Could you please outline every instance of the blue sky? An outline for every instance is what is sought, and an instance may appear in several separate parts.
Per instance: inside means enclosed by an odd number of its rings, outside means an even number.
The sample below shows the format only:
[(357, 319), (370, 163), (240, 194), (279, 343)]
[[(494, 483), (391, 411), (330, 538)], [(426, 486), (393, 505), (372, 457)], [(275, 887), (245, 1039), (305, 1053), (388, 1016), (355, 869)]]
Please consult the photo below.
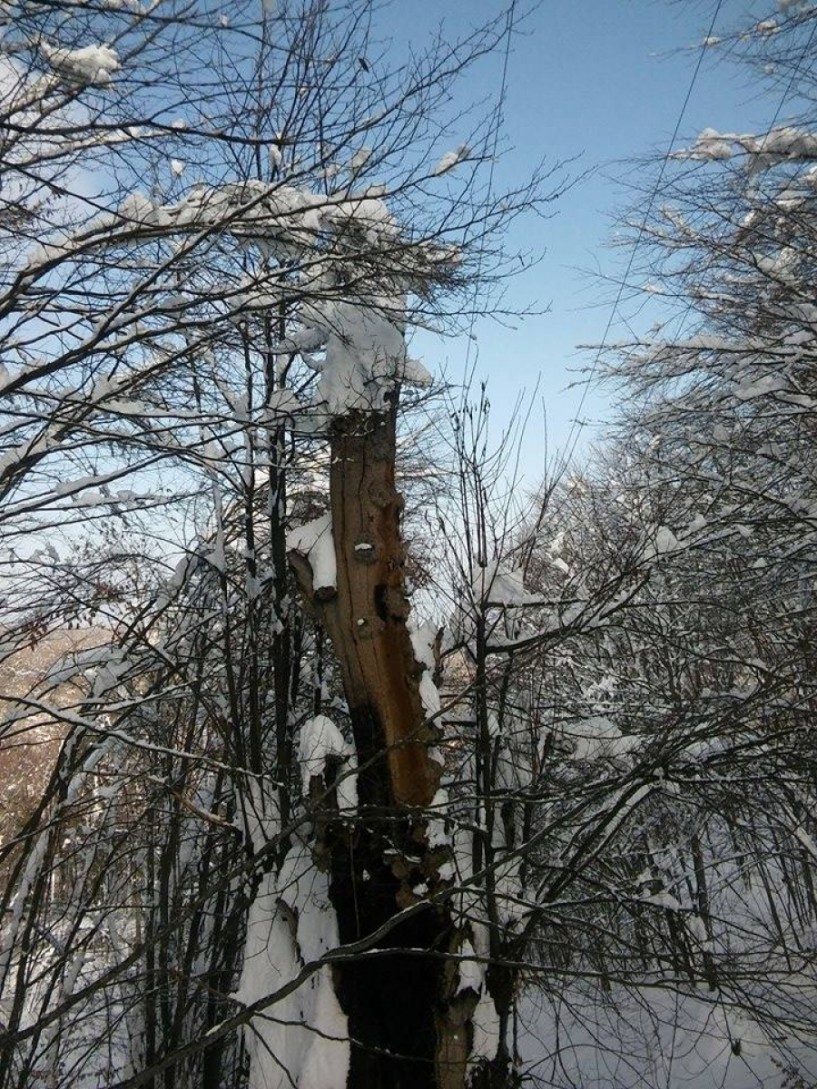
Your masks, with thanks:
[[(510, 331), (489, 320), (477, 320), (478, 357), (476, 378), (487, 377), (496, 428), (507, 423), (520, 390), (534, 391), (546, 409), (550, 452), (567, 444), (579, 405), (580, 391), (564, 392), (577, 376), (570, 372), (593, 356), (576, 352), (576, 344), (601, 341), (611, 312), (616, 289), (595, 274), (613, 276), (625, 266), (627, 252), (609, 247), (617, 213), (633, 204), (632, 182), (654, 177), (632, 161), (667, 150), (716, 7), (716, 0), (546, 0), (524, 19), (512, 42), (505, 109), (504, 152), (496, 170), (497, 187), (527, 174), (545, 154), (550, 162), (581, 156), (570, 170), (590, 172), (555, 205), (556, 217), (544, 223), (532, 218), (510, 241), (543, 257), (539, 265), (512, 283), (509, 297), (519, 305), (551, 306), (549, 314), (524, 318)], [(737, 70), (719, 58), (717, 49), (707, 49), (683, 122), (679, 144), (708, 126), (725, 129), (760, 127), (772, 111), (745, 69)], [(381, 17), (393, 39), (419, 42), (442, 21), (452, 36), (490, 17), (497, 7), (488, 0), (415, 0), (385, 9)], [(463, 374), (465, 338), (441, 343), (423, 337), (419, 342), (426, 361), (457, 379)], [(543, 411), (538, 403), (531, 420), (523, 458), (526, 480), (532, 484), (541, 474), (543, 463)], [(468, 89), (475, 98), (499, 94), (503, 57), (498, 55), (483, 63)], [(743, 23), (747, 3), (724, 0), (714, 34)], [(611, 414), (603, 396), (593, 392), (583, 405), (582, 418), (603, 423)], [(590, 426), (583, 428), (576, 453), (586, 450), (594, 434)], [(774, 0), (753, 4), (755, 11), (774, 10)], [(610, 339), (623, 335), (621, 324), (613, 323)]]

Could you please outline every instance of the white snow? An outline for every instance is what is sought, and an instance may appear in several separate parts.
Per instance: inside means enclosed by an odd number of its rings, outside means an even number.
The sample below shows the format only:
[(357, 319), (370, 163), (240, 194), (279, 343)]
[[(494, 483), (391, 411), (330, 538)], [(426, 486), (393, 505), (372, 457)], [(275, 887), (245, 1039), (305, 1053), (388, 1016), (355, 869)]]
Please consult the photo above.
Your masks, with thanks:
[(711, 161), (729, 159), (733, 156), (733, 137), (729, 135), (724, 135), (711, 128), (707, 128), (700, 133), (695, 142), (690, 148), (675, 153), (675, 157)]
[(660, 526), (656, 534), (655, 547), (657, 552), (665, 552), (670, 551), (677, 547), (678, 543), (677, 539), (671, 529), (666, 526)]
[[(166, 228), (222, 226), (241, 239), (243, 244), (257, 246), (266, 258), (303, 262), (296, 274), (307, 300), (294, 317), (292, 329), (276, 348), (279, 355), (297, 354), (318, 374), (313, 409), (332, 417), (358, 410), (381, 411), (387, 407), (387, 399), (400, 383), (425, 388), (433, 381), (424, 364), (407, 356), (405, 337), (406, 292), (413, 284), (411, 269), (392, 277), (379, 276), (377, 289), (358, 284), (351, 299), (343, 275), (347, 253), (360, 266), (360, 241), (376, 252), (393, 246), (400, 241), (400, 227), (380, 195), (382, 187), (368, 187), (357, 193), (323, 194), (298, 186), (251, 181), (211, 187), (196, 183), (177, 203), (159, 205), (137, 191), (124, 200), (112, 222), (100, 221), (98, 228), (122, 226), (122, 221)], [(274, 270), (266, 279), (249, 282), (246, 290), (230, 295), (233, 312), (267, 308), (278, 301), (280, 289), (280, 270)], [(421, 243), (414, 247), (422, 267), (457, 259), (453, 248)], [(350, 161), (354, 169), (361, 169), (370, 152), (361, 148)], [(170, 159), (171, 170), (178, 178), (186, 168), (183, 160)], [(328, 257), (319, 256), (325, 245)]]
[(354, 153), (349, 162), (349, 170), (353, 173), (357, 173), (365, 167), (371, 157), (372, 153), (371, 149), (367, 147), (363, 147)]
[(423, 386), (430, 383), (430, 376), (423, 366), (407, 359), (404, 329), (404, 304), (402, 300), (377, 298), (368, 306), (344, 302), (324, 306), (321, 325), (326, 337), (324, 360), (310, 364), (320, 372), (316, 393), (316, 403), (331, 416), (344, 415), (353, 410), (383, 410), (386, 406), (386, 398), (400, 382)]
[(468, 146), (463, 144), (456, 149), (448, 152), (444, 154), (433, 169), (433, 174), (438, 176), (449, 172), (461, 162), (469, 155), (471, 150)]
[(337, 303), (333, 309), (335, 318), (327, 340), (325, 358), (317, 388), (317, 400), (325, 405), (330, 415), (343, 415), (355, 408), (380, 409), (385, 407), (384, 394), (392, 390), (404, 368), (406, 352), (403, 330), (381, 310), (364, 308), (348, 303)]
[(474, 580), (473, 589), (475, 600), (483, 605), (510, 606), (517, 606), (528, 604), (531, 599), (524, 586), (522, 569), (511, 569), (504, 560), (495, 560), (484, 567), (480, 567)]
[(69, 49), (51, 46), (46, 40), (40, 40), (39, 47), (42, 56), (56, 71), (72, 80), (87, 84), (106, 85), (111, 81), (112, 74), (119, 70), (121, 66), (116, 50), (109, 46), (96, 44), (76, 49)]
[(429, 848), (451, 845), (451, 837), (445, 828), (445, 819), (448, 809), (449, 800), (448, 791), (443, 787), (439, 787), (429, 807), (431, 814), (428, 821), (426, 835)]
[[(297, 976), (304, 965), (316, 962), (339, 944), (337, 922), (328, 894), (328, 877), (314, 866), (308, 847), (297, 842), (288, 854), (279, 875), (265, 874), (250, 910), (240, 987), (233, 997), (240, 1004), (262, 1002)], [(330, 967), (324, 964), (311, 973), (298, 988), (279, 1000), (265, 1005), (259, 1016), (253, 1017), (244, 1034), (251, 1061), (251, 1085), (256, 1089), (337, 1089), (346, 1079), (349, 1063), (348, 1024), (333, 989)]]
[(679, 541), (671, 529), (666, 526), (658, 526), (655, 531), (655, 535), (651, 543), (646, 546), (643, 553), (643, 559), (646, 561), (658, 556), (676, 551), (679, 547)]
[(742, 401), (746, 401), (785, 390), (788, 384), (784, 375), (768, 373), (755, 378), (747, 378), (740, 381), (733, 387), (733, 395)]
[[(362, 302), (326, 301), (305, 307), (302, 316), (304, 325), (281, 342), (280, 353), (300, 353), (309, 367), (319, 373), (314, 404), (329, 416), (343, 415), (354, 410), (384, 410), (387, 397), (401, 383), (423, 388), (431, 384), (431, 375), (421, 363), (407, 357), (404, 328), (405, 299), (377, 296)], [(312, 354), (323, 350), (323, 357)]]
[(337, 785), (338, 808), (342, 812), (355, 812), (358, 801), (357, 793), (356, 756), (353, 743), (345, 738), (337, 727), (327, 716), (319, 714), (307, 720), (301, 728), (299, 751), (299, 757), (304, 793), (308, 794), (311, 778), (323, 776), (327, 760), (336, 758), (342, 761), (341, 770)]
[(808, 162), (817, 158), (817, 134), (794, 126), (780, 126), (761, 134), (722, 133), (712, 128), (704, 129), (691, 146), (674, 153), (674, 158), (710, 161), (731, 158), (736, 151), (758, 158), (755, 167), (768, 163), (787, 160)]
[(423, 363), (414, 359), (406, 358), (403, 368), (401, 379), (406, 384), (418, 388), (428, 388), (432, 385), (433, 379), (430, 373)]
[(438, 634), (438, 628), (432, 622), (427, 622), (412, 629), (410, 634), (414, 655), (418, 663), (424, 666), (419, 683), (421, 701), (426, 715), (430, 717), (438, 714), (441, 707), (440, 695), (433, 679), (433, 674), (436, 667), (434, 647)]
[(817, 845), (814, 840), (802, 826), (798, 825), (794, 830), (794, 835), (804, 847), (814, 861), (817, 861)]
[(287, 549), (301, 554), (309, 561), (313, 576), (313, 586), (316, 591), (322, 589), (337, 589), (337, 563), (331, 525), (331, 514), (327, 513), (314, 520), (290, 531), (287, 535)]
[(150, 199), (139, 191), (134, 191), (126, 196), (119, 207), (117, 215), (128, 222), (145, 223), (152, 223), (156, 216), (156, 207)]
[[(532, 1067), (544, 1083), (560, 1089), (579, 1086), (608, 1089), (626, 1086), (671, 1089), (778, 1089), (785, 1083), (779, 1060), (795, 1057), (811, 1072), (803, 1084), (813, 1084), (815, 1054), (813, 1039), (799, 1040), (796, 1032), (773, 1045), (758, 1026), (717, 993), (708, 997), (704, 990), (687, 995), (668, 988), (644, 986), (632, 990), (613, 984), (611, 992), (581, 982), (563, 991), (530, 988), (520, 999), (518, 1042), (524, 1069)], [(740, 1041), (740, 1056), (733, 1048), (734, 1041)]]
[(473, 1041), (469, 1059), (469, 1066), (475, 1065), (475, 1060), (483, 1059), (490, 1060), (496, 1056), (500, 1041), (500, 1021), (494, 1002), (486, 988), (481, 994), (473, 1015)]
[(471, 941), (466, 938), (460, 950), (460, 957), (458, 969), (459, 977), (456, 994), (462, 993), (465, 989), (470, 989), (476, 994), (480, 994), (484, 983), (485, 972), (484, 967), (479, 961)]
[(291, 390), (286, 389), (282, 389), (272, 393), (269, 397), (267, 407), (270, 414), (291, 414), (302, 407), (297, 397)]
[(678, 899), (666, 890), (662, 890), (658, 892), (640, 897), (640, 901), (644, 903), (660, 907), (675, 912), (681, 911), (683, 906)]
[(625, 736), (612, 720), (603, 715), (592, 716), (566, 728), (566, 734), (574, 745), (574, 759), (582, 760), (616, 759), (639, 747), (640, 742), (637, 736)]

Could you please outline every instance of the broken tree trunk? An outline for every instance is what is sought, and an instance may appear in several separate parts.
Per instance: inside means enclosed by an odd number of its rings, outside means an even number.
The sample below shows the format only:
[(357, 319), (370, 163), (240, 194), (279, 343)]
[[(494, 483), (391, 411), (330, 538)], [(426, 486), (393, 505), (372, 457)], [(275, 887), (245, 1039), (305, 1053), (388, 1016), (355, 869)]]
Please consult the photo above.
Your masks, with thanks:
[(423, 667), (416, 659), (410, 638), (400, 523), (403, 501), (395, 486), (396, 396), (388, 411), (352, 412), (333, 421), (330, 437), (331, 458), (330, 479), (331, 521), (337, 565), (337, 588), (315, 590), (308, 558), (296, 552), (289, 555), (302, 593), (328, 633), (340, 666), (357, 750), (359, 811), (356, 822), (335, 821), (326, 831), (323, 845), (331, 875), (330, 893), (337, 915), (341, 942), (358, 941), (386, 924), (388, 934), (368, 953), (335, 965), (336, 992), (347, 1015), (352, 1049), (348, 1089), (464, 1089), (471, 1031), (469, 1022), (476, 996), (457, 994), (456, 966), (445, 954), (458, 945), (448, 899), (443, 897), (403, 922), (396, 918), (405, 907), (442, 887), (437, 870), (444, 855), (428, 849), (423, 808), (430, 804), (438, 788), (441, 768), (428, 751), (436, 733), (426, 721), (419, 688)]
[(439, 785), (440, 767), (428, 754), (435, 733), (425, 720), (418, 684), (424, 668), (415, 658), (407, 623), (409, 607), (405, 589), (404, 550), (399, 526), (403, 501), (395, 486), (395, 412), (351, 413), (334, 421), (331, 436), (330, 501), (332, 530), (337, 566), (337, 588), (314, 590), (308, 559), (296, 552), (289, 553), (301, 590), (328, 633), (341, 669), (360, 767), (359, 790), (362, 805), (407, 808), (429, 806)]

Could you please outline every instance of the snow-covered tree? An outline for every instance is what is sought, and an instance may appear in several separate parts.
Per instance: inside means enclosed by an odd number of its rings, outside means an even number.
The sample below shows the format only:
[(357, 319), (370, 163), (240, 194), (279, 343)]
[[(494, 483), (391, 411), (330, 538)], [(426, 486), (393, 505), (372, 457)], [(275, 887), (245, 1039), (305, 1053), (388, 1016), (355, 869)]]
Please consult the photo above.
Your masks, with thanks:
[[(594, 752), (616, 760), (635, 758), (664, 784), (631, 827), (632, 847), (616, 864), (607, 853), (596, 888), (616, 889), (612, 902), (594, 916), (609, 937), (599, 947), (606, 977), (635, 981), (646, 966), (676, 987), (708, 987), (715, 1004), (761, 1026), (784, 1066), (807, 1062), (813, 1034), (813, 958), (803, 938), (814, 926), (813, 792), (812, 753), (806, 726), (814, 707), (813, 508), (814, 482), (813, 323), (814, 112), (811, 85), (815, 13), (811, 4), (782, 5), (756, 26), (729, 39), (735, 49), (748, 49), (762, 76), (776, 83), (778, 109), (767, 131), (753, 134), (707, 130), (667, 165), (653, 221), (638, 220), (639, 254), (648, 255), (648, 299), (659, 299), (660, 323), (650, 334), (609, 352), (609, 370), (628, 398), (615, 449), (586, 478), (574, 481), (570, 522), (558, 519), (542, 558), (597, 573), (628, 566), (645, 572), (644, 582), (610, 629), (573, 646), (554, 672), (564, 720), (585, 720)], [(632, 902), (664, 903), (664, 918)], [(591, 722), (601, 707), (606, 725)]]
[(442, 38), (394, 72), (386, 68), (364, 4), (225, 5), (24, 3), (4, 8), (0, 335), (3, 353), (2, 524), (5, 552), (4, 662), (71, 625), (93, 626), (4, 700), (3, 742), (45, 754), (42, 792), (4, 832), (0, 1084), (235, 1085), (262, 1085), (462, 1085), (474, 1057), (473, 1000), (459, 998), (460, 919), (452, 909), (451, 849), (429, 832), (442, 762), (433, 749), (429, 646), (410, 635), (395, 467), (402, 402), (423, 396), (431, 375), (408, 351), (411, 324), (456, 315), (476, 275), (488, 282), (502, 270), (497, 230), (542, 197), (540, 178), (510, 193), (479, 192), (479, 168), (493, 148), (492, 127), (445, 115), (455, 78), (502, 40), (503, 19), (454, 44)]
[[(629, 434), (623, 447), (558, 485), (549, 493), (525, 575), (527, 606), (514, 609), (518, 618), (530, 613), (529, 661), (505, 684), (505, 700), (517, 707), (525, 697), (539, 738), (530, 849), (524, 853), (530, 942), (524, 953), (526, 987), (518, 1007), (520, 1048), (543, 1079), (564, 1086), (585, 1079), (611, 1085), (626, 1075), (635, 1084), (654, 1084), (656, 1078), (725, 1077), (733, 1055), (761, 1078), (777, 1077), (775, 1063), (812, 1077), (814, 960), (803, 941), (814, 920), (810, 761), (802, 733), (802, 706), (785, 679), (767, 676), (760, 658), (762, 643), (779, 637), (779, 619), (763, 617), (739, 547), (706, 548), (696, 532), (683, 532), (696, 491), (655, 484), (654, 462)], [(615, 585), (629, 590), (608, 613), (570, 610), (578, 600), (601, 602)], [(554, 631), (533, 618), (543, 609), (567, 622)]]
[[(623, 348), (612, 371), (623, 379), (634, 409), (627, 427), (632, 448), (639, 450), (645, 492), (665, 508), (653, 521), (665, 525), (669, 552), (684, 550), (690, 555), (685, 580), (707, 588), (711, 609), (734, 614), (724, 645), (734, 647), (733, 668), (743, 674), (743, 683), (786, 708), (789, 735), (813, 701), (813, 640), (814, 494), (814, 317), (811, 286), (815, 252), (814, 137), (815, 118), (808, 74), (813, 56), (815, 13), (810, 4), (785, 5), (738, 41), (762, 62), (766, 77), (787, 87), (771, 128), (757, 135), (706, 131), (678, 155), (679, 175), (651, 232), (656, 263), (650, 289), (681, 300), (683, 332), (670, 320), (652, 336)], [(701, 658), (713, 662), (716, 649), (702, 648)]]

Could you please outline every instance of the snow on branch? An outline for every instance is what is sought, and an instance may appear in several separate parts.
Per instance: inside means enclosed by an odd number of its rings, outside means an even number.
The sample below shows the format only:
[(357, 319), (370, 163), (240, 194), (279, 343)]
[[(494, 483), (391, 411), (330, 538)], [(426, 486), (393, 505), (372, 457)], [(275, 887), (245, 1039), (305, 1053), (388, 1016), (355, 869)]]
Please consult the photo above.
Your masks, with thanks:
[(298, 553), (308, 560), (312, 569), (313, 587), (316, 592), (323, 590), (325, 594), (335, 592), (337, 588), (337, 562), (331, 524), (331, 514), (327, 513), (318, 518), (291, 531), (287, 536), (287, 549)]
[(673, 158), (680, 160), (714, 161), (731, 159), (735, 154), (743, 154), (755, 160), (751, 165), (754, 170), (781, 162), (811, 162), (817, 160), (817, 133), (793, 126), (775, 127), (764, 134), (722, 133), (713, 128), (703, 129), (692, 145), (674, 153)]
[(319, 714), (307, 720), (301, 728), (299, 757), (304, 793), (308, 795), (312, 778), (322, 778), (329, 762), (333, 760), (345, 765), (344, 772), (338, 779), (338, 806), (341, 812), (355, 812), (358, 802), (356, 776), (354, 772), (356, 761), (354, 745), (344, 737), (338, 728), (327, 716)]
[(71, 49), (52, 46), (47, 41), (40, 41), (39, 48), (41, 55), (60, 75), (74, 82), (91, 85), (104, 86), (111, 82), (111, 76), (121, 68), (117, 51), (109, 46), (96, 44), (76, 49)]
[(296, 335), (297, 340), (283, 341), (282, 350), (291, 350), (304, 343), (319, 344), (325, 337), (325, 351), (322, 359), (302, 353), (305, 362), (320, 374), (316, 392), (316, 407), (330, 416), (340, 416), (357, 409), (381, 411), (387, 407), (387, 399), (398, 384), (405, 383), (420, 387), (431, 385), (431, 375), (421, 363), (407, 358), (402, 303), (398, 300), (375, 298), (366, 305), (344, 302), (331, 302), (310, 307), (310, 324)]
[(510, 569), (504, 561), (494, 561), (479, 569), (473, 587), (474, 600), (482, 605), (511, 606), (519, 606), (531, 603), (535, 600), (524, 588), (522, 568)]

